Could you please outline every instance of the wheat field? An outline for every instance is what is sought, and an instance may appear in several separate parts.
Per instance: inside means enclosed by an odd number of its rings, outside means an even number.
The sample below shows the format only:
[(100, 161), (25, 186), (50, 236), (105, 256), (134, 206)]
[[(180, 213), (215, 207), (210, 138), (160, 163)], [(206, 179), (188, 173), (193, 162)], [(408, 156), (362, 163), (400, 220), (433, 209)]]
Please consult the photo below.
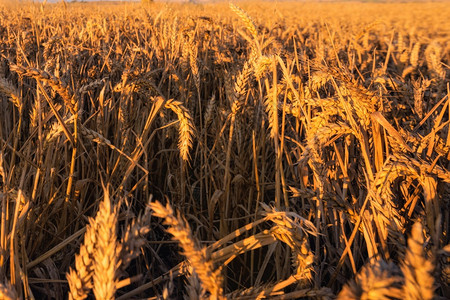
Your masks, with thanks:
[(24, 3), (0, 2), (0, 299), (418, 299), (447, 299), (450, 294), (450, 85), (450, 6), (448, 2), (388, 3), (357, 3), (249, 2), (202, 4), (129, 3)]

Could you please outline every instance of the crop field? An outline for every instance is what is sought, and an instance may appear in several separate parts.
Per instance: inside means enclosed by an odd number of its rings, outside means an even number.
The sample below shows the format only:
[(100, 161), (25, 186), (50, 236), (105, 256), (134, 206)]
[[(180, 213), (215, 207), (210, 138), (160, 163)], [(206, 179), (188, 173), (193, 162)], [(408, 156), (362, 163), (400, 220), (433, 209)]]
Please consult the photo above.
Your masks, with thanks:
[(447, 299), (450, 294), (450, 6), (448, 2), (382, 3), (346, 2), (249, 2), (202, 4), (182, 3), (15, 3), (2, 1), (0, 11), (0, 299), (437, 299)]

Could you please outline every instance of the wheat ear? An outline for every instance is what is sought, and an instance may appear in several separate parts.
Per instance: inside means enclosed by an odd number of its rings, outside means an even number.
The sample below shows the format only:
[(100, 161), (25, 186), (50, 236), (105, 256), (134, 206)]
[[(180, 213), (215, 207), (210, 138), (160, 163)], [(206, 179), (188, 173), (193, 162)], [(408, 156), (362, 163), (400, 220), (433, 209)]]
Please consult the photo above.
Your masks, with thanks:
[(11, 65), (11, 70), (23, 76), (33, 77), (35, 79), (40, 81), (45, 82), (55, 91), (60, 95), (73, 115), (77, 112), (78, 108), (78, 103), (75, 97), (69, 90), (66, 84), (59, 79), (45, 71), (36, 69), (34, 68), (15, 65)]
[(203, 286), (211, 295), (211, 299), (223, 299), (222, 278), (220, 273), (220, 269), (215, 270), (212, 262), (208, 257), (206, 249), (201, 247), (199, 241), (193, 236), (189, 225), (185, 219), (179, 214), (175, 215), (170, 205), (163, 206), (160, 202), (154, 202), (150, 204), (155, 216), (165, 219), (165, 224), (170, 226), (167, 230), (180, 244), (183, 250), (183, 254), (189, 261), (194, 271), (198, 276)]
[(392, 299), (398, 299), (402, 298), (403, 292), (401, 288), (403, 281), (400, 271), (393, 263), (387, 263), (381, 259), (373, 263), (369, 263), (360, 270), (355, 279), (346, 284), (337, 297), (338, 300), (350, 299), (365, 299), (369, 300)]
[(123, 272), (129, 265), (132, 260), (139, 256), (139, 249), (145, 244), (146, 240), (144, 236), (150, 232), (150, 208), (151, 207), (147, 206), (143, 215), (140, 215), (137, 219), (133, 219), (132, 223), (128, 227), (123, 237), (121, 242), (122, 246), (120, 257), (122, 259), (122, 263), (120, 267)]
[(112, 207), (108, 192), (105, 188), (105, 193), (104, 200), (101, 202), (95, 219), (90, 218), (87, 227), (84, 239), (84, 243), (80, 246), (80, 252), (75, 259), (75, 269), (70, 268), (70, 270), (66, 275), (69, 285), (69, 299), (86, 299), (89, 293), (93, 289), (96, 299), (114, 299), (117, 282), (117, 271), (121, 264), (119, 257), (121, 250), (121, 246), (117, 241), (116, 233), (117, 229), (117, 207)]
[(21, 112), (23, 105), (20, 95), (20, 92), (14, 87), (12, 83), (10, 83), (7, 79), (0, 76), (0, 92), (5, 94), (6, 96), (10, 98), (12, 102)]
[(114, 297), (118, 280), (117, 275), (117, 271), (121, 263), (119, 256), (121, 250), (121, 246), (117, 239), (117, 207), (112, 206), (108, 191), (105, 189), (104, 199), (100, 204), (99, 211), (96, 217), (97, 229), (96, 240), (97, 238), (96, 250), (94, 253), (94, 260), (93, 291), (96, 299), (103, 299), (105, 300), (114, 299)]
[(170, 99), (165, 102), (165, 108), (170, 109), (177, 115), (179, 122), (179, 137), (178, 146), (180, 153), (181, 158), (185, 161), (189, 161), (189, 151), (192, 147), (194, 130), (193, 120), (187, 108), (182, 105), (182, 102)]
[(0, 299), (9, 300), (14, 300), (19, 299), (19, 298), (13, 286), (11, 286), (11, 284), (7, 282), (8, 283), (2, 284), (4, 283), (0, 283)]
[(248, 29), (255, 41), (257, 41), (258, 37), (258, 31), (257, 31), (255, 23), (249, 15), (242, 9), (235, 5), (231, 3), (230, 2), (230, 7), (242, 20), (245, 24), (246, 28)]
[(69, 285), (69, 299), (78, 300), (86, 299), (93, 286), (92, 282), (93, 270), (93, 258), (96, 242), (96, 223), (94, 219), (90, 218), (89, 223), (87, 226), (83, 244), (80, 247), (80, 252), (75, 258), (75, 269), (70, 268), (69, 272), (66, 275)]
[(309, 247), (308, 234), (317, 236), (318, 232), (313, 223), (301, 217), (297, 214), (293, 212), (278, 211), (274, 208), (269, 208), (266, 204), (261, 204), (265, 210), (266, 218), (276, 224), (271, 230), (272, 235), (277, 239), (287, 244), (292, 249), (293, 255), (292, 262), (297, 280), (303, 279), (308, 281), (312, 280), (312, 276), (314, 257)]
[(411, 236), (408, 240), (408, 247), (405, 258), (401, 267), (405, 278), (405, 284), (403, 288), (403, 292), (406, 299), (433, 299), (434, 289), (434, 279), (432, 275), (434, 268), (434, 266), (432, 262), (426, 258), (425, 253), (423, 248), (424, 240), (421, 223), (418, 222), (413, 225)]

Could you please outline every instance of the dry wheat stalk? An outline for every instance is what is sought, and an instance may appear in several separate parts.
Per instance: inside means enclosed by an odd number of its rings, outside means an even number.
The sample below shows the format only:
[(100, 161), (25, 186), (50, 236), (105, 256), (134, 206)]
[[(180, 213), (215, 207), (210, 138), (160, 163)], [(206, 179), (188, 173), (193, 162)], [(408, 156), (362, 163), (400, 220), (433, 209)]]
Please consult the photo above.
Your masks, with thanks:
[(36, 128), (38, 124), (39, 111), (38, 107), (40, 106), (41, 116), (44, 121), (45, 117), (45, 113), (44, 109), (46, 102), (42, 99), (38, 100), (38, 98), (36, 98), (33, 103), (32, 107), (29, 114), (30, 118), (30, 125), (32, 129)]
[(253, 72), (253, 68), (251, 66), (251, 62), (247, 61), (243, 65), (242, 69), (236, 77), (231, 96), (231, 113), (234, 117), (238, 113), (244, 103), (245, 97), (247, 93), (248, 89), (248, 84), (250, 77)]
[[(401, 78), (402, 77), (404, 79), (410, 74), (414, 72), (416, 68), (412, 66), (409, 66), (405, 68), (402, 72)], [(392, 81), (387, 81), (390, 83), (392, 83)]]
[(320, 163), (322, 161), (322, 157), (321, 153), (323, 152), (325, 144), (336, 135), (345, 135), (354, 133), (353, 129), (345, 123), (340, 122), (338, 123), (330, 123), (322, 126), (316, 129), (315, 128), (308, 131), (307, 144), (302, 154), (301, 162), (304, 163), (308, 162), (310, 160)]
[(413, 68), (417, 68), (419, 63), (419, 56), (421, 47), (421, 43), (420, 42), (416, 42), (413, 47), (410, 58), (410, 63)]
[(403, 64), (407, 64), (410, 59), (410, 48), (408, 47), (403, 49), (399, 58), (399, 61)]
[(57, 36), (53, 36), (55, 37), (51, 37), (45, 44), (44, 42), (43, 58), (47, 61), (51, 58), (53, 49), (55, 45), (56, 44), (61, 42), (62, 41), (61, 37)]
[(216, 108), (217, 110), (216, 104), (217, 106), (215, 99), (215, 95), (213, 95), (208, 102), (206, 109), (206, 111), (204, 117), (204, 126), (207, 127), (212, 122), (214, 115)]
[(187, 300), (208, 299), (205, 288), (202, 285), (197, 274), (198, 273), (193, 272), (187, 279), (186, 294), (184, 298), (186, 300)]
[(403, 219), (396, 208), (395, 200), (395, 196), (392, 191), (392, 184), (398, 179), (406, 180), (409, 178), (415, 179), (419, 176), (416, 169), (410, 164), (407, 161), (396, 156), (391, 156), (386, 161), (381, 169), (377, 173), (374, 180), (373, 187), (376, 191), (377, 199), (372, 202), (372, 206), (384, 217), (384, 223), (389, 224), (392, 220), (399, 228), (403, 228)]
[(331, 79), (331, 75), (326, 72), (320, 70), (313, 73), (309, 80), (310, 89), (311, 93), (315, 93), (317, 92), (328, 83)]
[(78, 89), (78, 93), (81, 95), (82, 95), (98, 88), (105, 84), (105, 81), (109, 78), (102, 78), (104, 79), (99, 79), (91, 82), (82, 86)]
[(170, 29), (170, 48), (173, 55), (176, 56), (178, 53), (179, 45), (176, 43), (178, 34), (178, 17), (176, 16), (173, 21), (172, 25)]
[(254, 62), (254, 67), (253, 65), (255, 76), (258, 80), (259, 79), (263, 77), (267, 71), (269, 71), (273, 65), (274, 61), (274, 57), (272, 56), (258, 56)]
[(97, 299), (114, 299), (114, 296), (118, 280), (117, 275), (117, 271), (120, 266), (121, 262), (119, 255), (121, 250), (121, 245), (117, 241), (116, 233), (117, 229), (117, 207), (112, 207), (111, 201), (108, 193), (105, 188), (105, 195), (100, 205), (97, 213), (95, 219), (89, 219), (89, 224), (87, 225), (84, 242), (80, 247), (80, 252), (75, 259), (75, 269), (70, 269), (66, 276), (69, 283), (69, 299), (85, 299), (92, 288)]
[(281, 90), (281, 88), (280, 88), (276, 90), (271, 88), (269, 90), (264, 102), (265, 109), (269, 120), (270, 137), (272, 138), (276, 138), (277, 136), (277, 132), (279, 131), (278, 124), (278, 120), (276, 119), (278, 116), (278, 106), (280, 105), (278, 99), (279, 94)]
[(350, 81), (344, 81), (344, 85), (341, 87), (343, 95), (348, 95), (344, 98), (349, 102), (351, 108), (355, 112), (358, 117), (359, 123), (365, 128), (369, 128), (371, 121), (370, 114), (376, 111), (378, 105), (382, 104), (382, 100), (372, 92), (362, 86)]
[(182, 71), (183, 71), (185, 74), (188, 70), (190, 59), (190, 54), (191, 48), (190, 43), (189, 36), (185, 36), (183, 40), (182, 46), (181, 49), (180, 66)]
[(422, 83), (419, 81), (412, 81), (412, 83), (414, 91), (414, 109), (420, 119), (422, 119), (424, 115), (423, 108), (423, 99), (424, 93), (430, 85), (432, 81), (426, 80), (425, 79)]
[(441, 62), (441, 57), (442, 47), (437, 43), (430, 43), (425, 50), (425, 56), (427, 64), (427, 66), (432, 72), (435, 76), (441, 79), (445, 79), (446, 75), (446, 72), (443, 68)]
[(191, 72), (193, 76), (195, 85), (198, 92), (200, 91), (200, 76), (197, 59), (198, 53), (198, 46), (196, 42), (194, 41), (195, 37), (195, 33), (191, 32), (189, 34), (189, 44), (188, 42), (189, 48), (189, 61)]
[[(56, 140), (64, 131), (64, 130), (61, 124), (57, 121), (53, 122), (48, 131), (46, 134), (44, 141), (44, 148), (46, 148)], [(75, 115), (70, 117), (63, 121), (67, 125), (72, 125), (75, 119)]]

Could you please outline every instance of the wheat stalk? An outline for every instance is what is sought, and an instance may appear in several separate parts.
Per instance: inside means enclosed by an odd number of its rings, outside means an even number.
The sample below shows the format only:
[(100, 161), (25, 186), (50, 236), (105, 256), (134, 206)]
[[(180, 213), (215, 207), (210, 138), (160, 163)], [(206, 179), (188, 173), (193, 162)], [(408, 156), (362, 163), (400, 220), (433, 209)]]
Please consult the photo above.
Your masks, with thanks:
[(412, 67), (417, 68), (418, 66), (419, 60), (419, 56), (421, 47), (421, 43), (420, 42), (416, 42), (413, 47), (410, 58), (410, 63)]
[(199, 91), (200, 93), (200, 77), (197, 59), (198, 53), (198, 47), (197, 45), (194, 41), (195, 36), (193, 32), (189, 33), (189, 44), (188, 42), (189, 47), (188, 52), (189, 50), (189, 61), (191, 72), (193, 76), (195, 85), (198, 93)]
[(215, 95), (213, 95), (208, 102), (206, 109), (206, 111), (204, 117), (204, 126), (207, 127), (213, 120), (214, 114), (217, 107), (216, 107), (217, 105), (215, 99)]
[(248, 89), (248, 84), (250, 77), (253, 72), (253, 68), (251, 66), (251, 62), (247, 61), (243, 65), (242, 69), (236, 77), (235, 82), (233, 86), (231, 97), (231, 113), (234, 117), (238, 113), (244, 103), (245, 97), (247, 93)]
[(288, 245), (293, 250), (293, 256), (292, 263), (295, 270), (294, 276), (296, 276), (296, 280), (301, 280), (312, 281), (312, 275), (314, 256), (310, 250), (307, 233), (317, 237), (318, 233), (316, 227), (309, 221), (292, 212), (279, 211), (274, 208), (270, 208), (266, 205), (262, 204), (265, 211), (266, 218), (278, 225), (271, 229), (271, 233), (274, 237)]
[(112, 207), (108, 192), (105, 188), (104, 198), (100, 204), (95, 219), (90, 218), (87, 226), (83, 244), (80, 247), (80, 252), (75, 258), (75, 269), (71, 268), (66, 275), (69, 285), (69, 299), (86, 299), (92, 288), (96, 299), (114, 299), (114, 295), (116, 290), (118, 270), (121, 264), (120, 255), (122, 246), (117, 241), (116, 233), (117, 229), (117, 207)]

